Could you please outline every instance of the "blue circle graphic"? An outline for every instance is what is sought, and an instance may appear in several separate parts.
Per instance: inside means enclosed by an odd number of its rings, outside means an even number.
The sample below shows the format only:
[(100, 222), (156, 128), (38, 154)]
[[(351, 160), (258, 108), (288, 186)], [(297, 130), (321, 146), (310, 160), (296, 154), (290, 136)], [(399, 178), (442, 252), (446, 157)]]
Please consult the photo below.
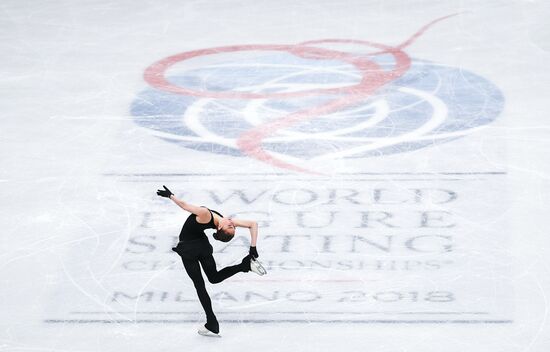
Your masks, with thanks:
[[(328, 155), (337, 158), (356, 158), (400, 153), (451, 141), (471, 133), (495, 120), (503, 109), (504, 97), (498, 88), (487, 80), (467, 70), (420, 60), (413, 60), (410, 68), (403, 76), (379, 88), (373, 95), (330, 114), (317, 116), (280, 131), (261, 142), (266, 151), (303, 159), (310, 159)], [(243, 153), (235, 143), (243, 133), (262, 124), (300, 110), (311, 108), (341, 97), (335, 94), (281, 99), (257, 99), (253, 100), (217, 99), (189, 96), (148, 88), (137, 95), (130, 108), (136, 123), (160, 138), (194, 150), (242, 157)], [(319, 60), (303, 58), (287, 53), (273, 53), (229, 60), (221, 63), (207, 64), (169, 75), (168, 79), (174, 84), (197, 90), (259, 92), (264, 93), (287, 92), (308, 89), (345, 86), (355, 83), (361, 78), (354, 67), (336, 60)], [(382, 67), (395, 64), (389, 56), (380, 56), (375, 61)]]

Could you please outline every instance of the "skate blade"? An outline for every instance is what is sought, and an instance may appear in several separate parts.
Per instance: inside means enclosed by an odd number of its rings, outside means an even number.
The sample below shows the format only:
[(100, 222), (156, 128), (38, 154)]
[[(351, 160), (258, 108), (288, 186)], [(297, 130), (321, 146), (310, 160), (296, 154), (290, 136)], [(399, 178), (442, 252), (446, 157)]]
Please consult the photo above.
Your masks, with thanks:
[(203, 336), (210, 337), (221, 337), (221, 335), (214, 333), (206, 329), (199, 329), (197, 333)]
[(251, 265), (251, 271), (252, 271), (261, 276), (262, 276), (268, 273), (267, 272), (260, 262), (253, 258), (252, 258), (250, 263)]

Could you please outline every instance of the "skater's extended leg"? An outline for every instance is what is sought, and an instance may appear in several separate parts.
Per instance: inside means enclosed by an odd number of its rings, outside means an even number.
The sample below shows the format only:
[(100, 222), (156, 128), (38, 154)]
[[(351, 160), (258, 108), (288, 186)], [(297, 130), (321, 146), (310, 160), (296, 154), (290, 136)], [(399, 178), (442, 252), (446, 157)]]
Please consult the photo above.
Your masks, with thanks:
[(200, 270), (199, 262), (192, 260), (182, 260), (186, 271), (193, 282), (195, 287), (201, 304), (206, 314), (207, 320), (206, 327), (211, 331), (215, 333), (219, 333), (219, 324), (213, 311), (212, 307), (211, 300), (207, 292), (205, 287), (205, 283)]
[(245, 272), (249, 271), (250, 265), (250, 259), (246, 260), (246, 257), (240, 264), (226, 267), (219, 271), (217, 270), (215, 261), (212, 255), (204, 256), (199, 259), (202, 267), (210, 283), (218, 283), (234, 275), (239, 272)]

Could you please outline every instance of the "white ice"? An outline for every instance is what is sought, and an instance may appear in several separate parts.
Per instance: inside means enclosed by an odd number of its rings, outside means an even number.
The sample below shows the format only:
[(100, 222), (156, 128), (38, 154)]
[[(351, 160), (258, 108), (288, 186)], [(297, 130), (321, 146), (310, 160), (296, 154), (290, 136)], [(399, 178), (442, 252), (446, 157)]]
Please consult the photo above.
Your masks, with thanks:
[[(549, 308), (550, 276), (550, 219), (548, 94), (550, 87), (550, 3), (541, 0), (467, 1), (323, 1), (173, 1), (27, 1), (5, 0), (0, 3), (0, 197), (1, 201), (0, 294), (0, 351), (411, 351), (447, 351), (544, 352), (550, 350)], [(279, 164), (239, 153), (240, 121), (258, 126), (300, 109), (310, 109), (328, 101), (326, 96), (269, 99), (269, 94), (349, 86), (362, 78), (354, 66), (340, 57), (329, 60), (280, 51), (221, 53), (177, 63), (167, 75), (203, 74), (198, 89), (235, 84), (230, 92), (267, 94), (261, 99), (191, 98), (183, 94), (158, 91), (167, 104), (195, 99), (186, 112), (167, 116), (162, 100), (141, 101), (161, 109), (158, 115), (137, 116), (131, 107), (154, 90), (144, 79), (144, 70), (157, 61), (183, 52), (236, 45), (291, 45), (323, 39), (356, 39), (395, 47), (402, 44), (427, 23), (450, 14), (401, 49), (416, 62), (420, 81), (438, 69), (432, 86), (421, 89), (408, 80), (392, 91), (382, 89), (362, 98), (348, 91), (351, 104), (264, 136), (263, 145)], [(207, 339), (195, 331), (205, 320), (193, 287), (172, 247), (187, 213), (154, 192), (164, 184), (186, 201), (259, 223), (259, 258), (269, 270), (268, 275), (240, 274), (217, 285), (207, 284), (221, 327), (222, 339)], [(464, 130), (436, 132), (456, 110), (469, 117), (474, 99), (482, 115), (495, 107), (485, 88), (470, 73), (491, 83), (502, 94), (504, 105), (492, 122)], [(248, 249), (248, 232), (241, 228), (229, 246), (211, 240), (219, 267), (239, 262)], [(362, 56), (365, 45), (331, 43), (308, 45)], [(137, 120), (150, 118), (151, 124), (170, 118), (175, 128), (153, 130)], [(234, 152), (225, 155), (204, 144), (201, 148), (177, 144), (213, 142)], [(408, 150), (406, 142), (435, 144)], [(287, 75), (255, 80), (278, 70)], [(238, 71), (252, 65), (250, 76), (240, 77)], [(416, 118), (392, 120), (390, 112)], [(194, 134), (179, 133), (176, 126), (187, 126)], [(315, 82), (318, 73), (335, 79)], [(386, 153), (384, 149), (404, 147), (399, 153)], [(382, 122), (392, 127), (372, 132)], [(392, 97), (403, 102), (403, 106), (392, 105)]]

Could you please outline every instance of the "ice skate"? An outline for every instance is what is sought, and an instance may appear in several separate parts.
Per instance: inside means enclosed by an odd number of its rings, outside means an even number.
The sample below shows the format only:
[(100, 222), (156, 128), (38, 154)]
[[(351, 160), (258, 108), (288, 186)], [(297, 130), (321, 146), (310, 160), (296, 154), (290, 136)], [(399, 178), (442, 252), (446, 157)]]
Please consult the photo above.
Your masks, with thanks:
[(222, 336), (217, 333), (215, 333), (209, 330), (204, 326), (200, 326), (198, 329), (198, 333), (203, 336), (212, 337), (220, 337)]
[(266, 270), (259, 261), (252, 257), (251, 256), (250, 265), (250, 270), (257, 274), (261, 276), (265, 275), (267, 272)]

